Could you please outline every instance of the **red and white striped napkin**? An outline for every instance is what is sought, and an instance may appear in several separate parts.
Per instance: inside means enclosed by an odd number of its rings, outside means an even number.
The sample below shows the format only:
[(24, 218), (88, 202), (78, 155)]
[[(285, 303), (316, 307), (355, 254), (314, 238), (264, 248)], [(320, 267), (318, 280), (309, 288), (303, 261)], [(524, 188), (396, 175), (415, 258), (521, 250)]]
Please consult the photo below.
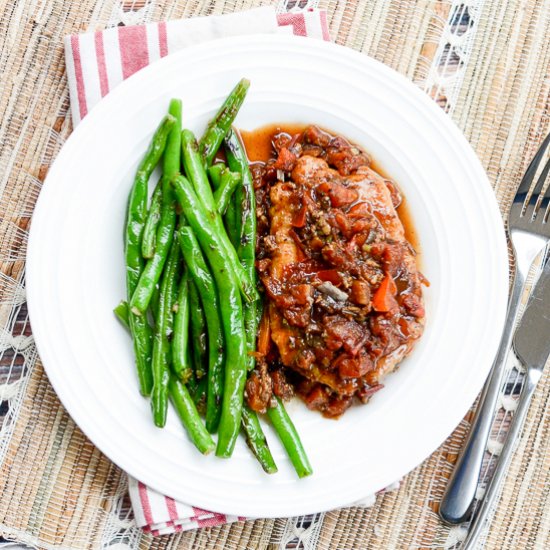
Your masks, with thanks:
[[(330, 41), (325, 10), (309, 10), (304, 12), (276, 14), (273, 7), (263, 7), (239, 13), (155, 23), (144, 25), (117, 27), (98, 32), (65, 37), (65, 52), (73, 125), (77, 125), (106, 94), (124, 80), (142, 68), (163, 57), (188, 46), (222, 37), (261, 33), (285, 33)], [(207, 511), (175, 500), (149, 488), (139, 481), (129, 477), (129, 492), (137, 525), (154, 535), (163, 535), (203, 527), (209, 527), (246, 519)], [(193, 501), (193, 495), (189, 495), (189, 501)]]
[(330, 41), (325, 10), (315, 10), (293, 13), (276, 14), (274, 8), (268, 6), (220, 16), (200, 17), (141, 25), (116, 27), (93, 33), (67, 36), (64, 44), (73, 122), (75, 127), (102, 97), (124, 80), (142, 68), (163, 57), (188, 46), (223, 37), (262, 33), (292, 34)]

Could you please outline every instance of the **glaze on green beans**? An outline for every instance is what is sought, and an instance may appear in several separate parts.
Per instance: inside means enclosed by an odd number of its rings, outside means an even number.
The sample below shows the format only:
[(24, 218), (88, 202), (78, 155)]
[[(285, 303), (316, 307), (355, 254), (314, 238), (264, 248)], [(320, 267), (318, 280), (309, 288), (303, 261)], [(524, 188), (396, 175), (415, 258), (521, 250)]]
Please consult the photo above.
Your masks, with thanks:
[(240, 428), (246, 376), (246, 343), (239, 285), (233, 270), (229, 269), (225, 247), (220, 242), (219, 228), (210, 222), (211, 218), (186, 178), (179, 176), (173, 182), (177, 198), (189, 225), (193, 230), (208, 261), (218, 289), (221, 316), (225, 339), (226, 361), (224, 386), (221, 417), (218, 431), (217, 456), (228, 457), (232, 454)]
[(313, 471), (299, 436), (286, 410), (282, 401), (276, 396), (274, 406), (267, 409), (267, 414), (293, 465), (299, 477), (302, 478), (311, 475)]
[(207, 367), (207, 329), (206, 320), (199, 294), (195, 281), (191, 277), (188, 288), (189, 294), (190, 318), (190, 332), (191, 356), (193, 369), (196, 377), (200, 379), (205, 375)]
[(215, 444), (209, 433), (205, 428), (200, 417), (194, 402), (188, 390), (184, 384), (174, 376), (171, 376), (169, 382), (169, 391), (170, 399), (176, 410), (181, 421), (187, 432), (189, 437), (198, 450), (203, 454), (209, 454), (214, 450)]
[(218, 243), (222, 248), (227, 263), (228, 269), (233, 271), (243, 296), (248, 301), (253, 301), (259, 297), (255, 286), (249, 279), (247, 273), (240, 263), (237, 254), (224, 229), (221, 217), (218, 212), (210, 184), (199, 153), (197, 143), (192, 132), (185, 129), (182, 133), (182, 141), (183, 163), (186, 173), (200, 202), (207, 214), (209, 224), (215, 228), (218, 236)]
[(197, 239), (191, 227), (185, 226), (180, 228), (178, 234), (183, 256), (192, 278), (199, 292), (206, 320), (208, 337), (208, 381), (207, 392), (206, 425), (208, 431), (213, 434), (217, 429), (220, 417), (224, 374), (224, 340), (217, 289), (212, 275), (205, 261)]
[(221, 176), (226, 167), (225, 163), (216, 163), (208, 168), (208, 176), (212, 185), (214, 191), (218, 189), (221, 180)]
[[(168, 136), (176, 122), (174, 117), (167, 115), (161, 122), (154, 135), (147, 151), (138, 168), (129, 197), (125, 230), (125, 252), (127, 297), (129, 302), (135, 290), (143, 270), (144, 262), (141, 253), (142, 237), (147, 214), (148, 184), (151, 174), (160, 160), (165, 148)], [(140, 392), (145, 396), (150, 394), (152, 386), (151, 361), (152, 345), (152, 335), (150, 327), (145, 317), (130, 313), (128, 319), (133, 342)]]
[(206, 166), (210, 166), (225, 136), (230, 129), (245, 98), (250, 86), (250, 81), (244, 78), (239, 81), (235, 87), (230, 93), (214, 117), (209, 123), (205, 133), (200, 141), (199, 147)]
[(176, 222), (176, 216), (173, 192), (169, 180), (179, 172), (181, 151), (181, 100), (172, 100), (170, 104), (169, 115), (174, 121), (166, 142), (163, 161), (162, 202), (161, 211), (156, 233), (154, 254), (147, 262), (131, 298), (130, 305), (131, 311), (137, 315), (144, 315), (149, 305), (156, 285), (160, 279), (172, 241)]
[[(192, 368), (189, 359), (189, 322), (190, 314), (188, 284), (188, 273), (186, 269), (183, 275), (179, 287), (175, 309), (173, 334), (171, 343), (172, 349), (172, 370), (181, 381), (186, 382), (192, 376)], [(173, 246), (177, 246), (176, 242)]]
[(162, 186), (163, 186), (161, 215), (157, 230), (155, 250), (152, 258), (148, 260), (142, 273), (139, 280), (130, 302), (130, 310), (137, 316), (144, 316), (153, 296), (154, 290), (162, 275), (164, 266), (167, 259), (172, 242), (176, 223), (176, 215), (173, 191), (167, 178), (163, 176)]
[(241, 177), (240, 173), (226, 170), (221, 174), (220, 183), (214, 194), (214, 198), (218, 213), (223, 216), (225, 213), (235, 191), (241, 181)]
[(163, 160), (163, 175), (169, 178), (173, 177), (181, 171), (181, 140), (182, 118), (182, 102), (178, 99), (171, 99), (169, 107), (169, 114), (173, 116), (176, 120), (174, 127), (171, 132), (167, 141), (166, 148)]
[(250, 449), (259, 462), (265, 472), (269, 474), (276, 473), (278, 470), (268, 445), (257, 414), (246, 405), (244, 405), (242, 415), (242, 425), (245, 435), (247, 444)]
[(142, 242), (142, 258), (149, 259), (153, 257), (156, 243), (156, 235), (158, 224), (160, 219), (162, 204), (162, 185), (160, 180), (156, 186), (152, 196), (151, 201), (144, 228)]
[(160, 289), (158, 313), (154, 335), (152, 367), (153, 375), (153, 386), (151, 398), (151, 404), (154, 422), (157, 427), (164, 427), (166, 420), (168, 397), (169, 366), (171, 353), (169, 337), (172, 333), (174, 314), (173, 310), (176, 293), (178, 274), (180, 262), (180, 248), (175, 244), (171, 248), (162, 277)]
[[(246, 152), (237, 134), (232, 129), (225, 139), (225, 149), (228, 165), (231, 170), (241, 175), (241, 185), (237, 186), (234, 194), (235, 216), (235, 235), (238, 236), (237, 243), (237, 253), (250, 281), (256, 284), (255, 252), (256, 244), (256, 203), (252, 176), (249, 167)], [(244, 318), (248, 350), (247, 367), (250, 372), (255, 368), (255, 359), (251, 352), (256, 350), (256, 339), (258, 328), (258, 312), (259, 304), (257, 300), (244, 305)]]

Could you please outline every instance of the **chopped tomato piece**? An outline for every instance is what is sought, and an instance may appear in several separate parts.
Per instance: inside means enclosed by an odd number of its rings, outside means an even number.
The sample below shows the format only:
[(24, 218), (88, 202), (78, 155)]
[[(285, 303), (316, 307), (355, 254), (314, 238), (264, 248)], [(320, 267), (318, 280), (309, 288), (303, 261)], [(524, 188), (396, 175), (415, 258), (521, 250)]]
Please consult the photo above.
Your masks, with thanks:
[(338, 227), (344, 236), (348, 239), (350, 229), (350, 225), (349, 221), (344, 213), (339, 210), (337, 210), (334, 216), (335, 221)]
[(327, 390), (319, 384), (313, 387), (313, 388), (305, 397), (306, 406), (310, 409), (314, 410), (316, 409), (320, 409), (327, 404), (329, 400), (329, 396)]
[(296, 155), (288, 149), (283, 147), (280, 151), (277, 159), (273, 166), (273, 168), (277, 170), (281, 170), (290, 172), (293, 169), (297, 159)]
[(354, 233), (365, 232), (371, 228), (371, 223), (367, 220), (363, 219), (359, 219), (353, 223), (351, 227), (351, 231)]
[(369, 217), (371, 214), (371, 208), (367, 202), (361, 201), (356, 204), (350, 208), (347, 214), (349, 218), (360, 218)]
[(327, 281), (332, 283), (335, 285), (340, 285), (342, 282), (341, 277), (336, 269), (330, 269), (326, 270), (321, 270), (316, 274), (321, 281), (325, 282)]
[(369, 236), (366, 233), (360, 234), (357, 233), (350, 239), (346, 245), (346, 251), (350, 253), (350, 254), (354, 254), (355, 250), (363, 245)]
[(357, 191), (338, 183), (327, 182), (323, 182), (315, 188), (320, 192), (328, 194), (333, 207), (339, 207), (351, 204), (357, 200), (359, 195)]
[(370, 370), (374, 368), (373, 362), (366, 354), (362, 354), (355, 357), (350, 356), (344, 353), (339, 356), (333, 364), (333, 367), (338, 369), (339, 373), (342, 378), (357, 378), (365, 375)]
[(360, 305), (368, 305), (370, 302), (371, 293), (369, 284), (364, 281), (354, 280), (351, 286), (351, 292), (350, 297), (353, 302)]
[(304, 200), (303, 202), (302, 200), (302, 205), (300, 209), (296, 212), (293, 218), (292, 223), (293, 227), (301, 228), (305, 225), (307, 217), (307, 205)]
[(380, 286), (375, 293), (372, 301), (374, 310), (380, 312), (391, 312), (398, 308), (398, 305), (396, 301), (395, 296), (397, 289), (395, 282), (389, 273), (387, 273)]

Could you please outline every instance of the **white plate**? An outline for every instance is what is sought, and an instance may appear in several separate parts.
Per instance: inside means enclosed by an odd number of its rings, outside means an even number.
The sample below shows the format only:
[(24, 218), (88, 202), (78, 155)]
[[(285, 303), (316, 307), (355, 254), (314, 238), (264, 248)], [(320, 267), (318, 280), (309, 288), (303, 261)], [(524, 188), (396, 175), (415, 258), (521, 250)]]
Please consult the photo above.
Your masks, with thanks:
[[(272, 517), (312, 513), (346, 505), (399, 479), (434, 451), (462, 418), (480, 389), (490, 367), (504, 320), (508, 283), (505, 238), (498, 208), (485, 174), (475, 154), (454, 124), (425, 94), (400, 75), (368, 57), (336, 45), (296, 37), (251, 36), (211, 42), (174, 54), (143, 70), (119, 86), (91, 112), (68, 140), (47, 177), (34, 215), (29, 246), (27, 285), (33, 332), (48, 375), (64, 405), (81, 428), (108, 457), (133, 476), (161, 492), (206, 509), (247, 516)], [(338, 421), (325, 420), (296, 401), (287, 406), (312, 461), (314, 476), (299, 481), (271, 429), (266, 431), (280, 472), (272, 477), (264, 474), (241, 439), (231, 461), (201, 456), (191, 445), (172, 410), (164, 431), (152, 426), (149, 403), (139, 396), (129, 338), (111, 311), (125, 294), (122, 232), (127, 198), (136, 166), (171, 97), (183, 98), (184, 124), (199, 134), (228, 92), (243, 75), (251, 80), (252, 86), (236, 125), (249, 130), (272, 121), (315, 123), (339, 133), (364, 146), (404, 190), (423, 248), (423, 269), (432, 286), (426, 291), (427, 325), (423, 338), (399, 371), (386, 379), (386, 389), (375, 395), (368, 406), (352, 408)]]

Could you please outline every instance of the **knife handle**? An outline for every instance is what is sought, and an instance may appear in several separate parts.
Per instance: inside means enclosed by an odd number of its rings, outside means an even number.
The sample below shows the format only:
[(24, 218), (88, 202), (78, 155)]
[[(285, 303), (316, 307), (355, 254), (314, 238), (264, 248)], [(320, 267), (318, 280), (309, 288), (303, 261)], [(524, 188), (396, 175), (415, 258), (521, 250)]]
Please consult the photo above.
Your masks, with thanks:
[(542, 375), (541, 371), (533, 369), (529, 369), (518, 401), (518, 406), (514, 414), (505, 443), (499, 457), (495, 471), (486, 491), (484, 499), (472, 522), (466, 539), (461, 549), (468, 550), (475, 548), (477, 540), (484, 528), (488, 515), (492, 508), (499, 493), (500, 484), (507, 470), (512, 454), (517, 443), (533, 396), (538, 382)]
[(487, 443), (489, 437), (498, 397), (503, 381), (503, 375), (508, 355), (511, 347), (515, 324), (518, 313), (525, 280), (522, 270), (517, 269), (508, 306), (506, 322), (498, 351), (490, 373), (479, 402), (473, 422), (462, 452), (458, 460), (440, 505), (439, 514), (443, 521), (449, 524), (457, 524), (467, 521), (471, 514)]

